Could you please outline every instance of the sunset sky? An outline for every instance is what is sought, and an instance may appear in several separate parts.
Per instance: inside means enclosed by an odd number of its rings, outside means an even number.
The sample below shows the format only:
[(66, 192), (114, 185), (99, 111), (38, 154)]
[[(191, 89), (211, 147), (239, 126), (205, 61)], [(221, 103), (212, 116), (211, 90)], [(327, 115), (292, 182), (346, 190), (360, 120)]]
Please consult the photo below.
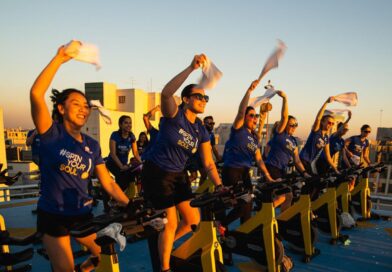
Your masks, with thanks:
[[(288, 48), (279, 68), (270, 72), (264, 79), (263, 86), (269, 78), (277, 89), (285, 89), (289, 100), (289, 112), (299, 120), (298, 136), (306, 137), (316, 114), (321, 105), (329, 96), (350, 91), (358, 92), (359, 105), (352, 109), (353, 115), (349, 134), (356, 134), (362, 124), (367, 123), (374, 129), (373, 137), (378, 126), (392, 127), (392, 1), (382, 0), (276, 1), (230, 1), (171, 1), (125, 1), (70, 0), (66, 1), (40, 0), (2, 0), (0, 6), (0, 31), (1, 35), (0, 66), (0, 106), (4, 111), (5, 128), (20, 127), (29, 128), (33, 126), (30, 115), (29, 90), (36, 77), (54, 55), (58, 47), (74, 38), (100, 46), (102, 69), (98, 71), (91, 65), (74, 61), (65, 64), (56, 75), (52, 87), (59, 89), (72, 87), (84, 90), (84, 83), (102, 81), (114, 83), (120, 88), (138, 87), (147, 90), (160, 91), (169, 80), (188, 65), (195, 54), (205, 53), (223, 73), (223, 77), (214, 90), (207, 91), (211, 98), (205, 113), (214, 116), (217, 123), (231, 123), (234, 119), (240, 100), (251, 81), (257, 78), (265, 61), (273, 50), (277, 39), (283, 40)], [(270, 120), (278, 119), (282, 100), (277, 96), (270, 101), (274, 107)], [(202, 74), (197, 70), (185, 83), (195, 82)], [(260, 85), (254, 92), (254, 96), (261, 95), (265, 90)], [(328, 108), (339, 109), (345, 108), (343, 104), (333, 103)]]

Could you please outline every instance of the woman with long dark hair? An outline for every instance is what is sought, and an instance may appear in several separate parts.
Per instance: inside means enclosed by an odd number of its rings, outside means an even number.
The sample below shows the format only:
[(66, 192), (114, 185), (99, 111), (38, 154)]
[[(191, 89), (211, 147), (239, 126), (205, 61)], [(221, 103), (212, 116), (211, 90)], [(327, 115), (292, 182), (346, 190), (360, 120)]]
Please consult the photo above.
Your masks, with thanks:
[(118, 124), (120, 128), (111, 134), (109, 145), (110, 147), (110, 153), (107, 159), (106, 165), (109, 170), (115, 177), (116, 182), (117, 182), (122, 190), (126, 189), (131, 181), (132, 176), (129, 172), (130, 169), (128, 157), (131, 150), (135, 158), (138, 162), (141, 162), (137, 147), (135, 135), (132, 132), (132, 120), (130, 116), (124, 115), (119, 118)]
[[(260, 81), (254, 80), (247, 90), (239, 106), (238, 112), (234, 121), (231, 131), (229, 139), (226, 143), (223, 157), (224, 165), (222, 171), (222, 181), (225, 186), (233, 186), (237, 185), (239, 181), (243, 182), (245, 186), (251, 187), (251, 181), (249, 171), (252, 166), (254, 161), (264, 174), (267, 181), (273, 181), (267, 168), (266, 168), (261, 156), (257, 134), (255, 130), (257, 126), (257, 122), (259, 117), (254, 108), (248, 105), (250, 96), (252, 92), (257, 86)], [(235, 219), (239, 214), (241, 217), (241, 221), (243, 222), (250, 218), (252, 206), (250, 202), (237, 207), (232, 211), (229, 214), (226, 219), (222, 221), (223, 225), (226, 225)]]
[[(153, 207), (166, 212), (168, 221), (163, 231), (159, 234), (158, 245), (159, 258), (162, 271), (170, 271), (170, 257), (174, 241), (191, 231), (191, 226), (199, 223), (200, 217), (198, 209), (190, 206), (190, 200), (192, 196), (192, 191), (190, 186), (186, 181), (184, 170), (186, 162), (194, 153), (199, 152), (204, 166), (210, 178), (218, 187), (221, 183), (212, 155), (208, 132), (197, 115), (204, 112), (205, 107), (209, 99), (204, 90), (194, 84), (187, 85), (181, 92), (182, 105), (177, 106), (174, 98), (174, 94), (193, 71), (198, 69), (207, 60), (203, 54), (194, 57), (192, 63), (184, 70), (167, 83), (161, 94), (161, 106), (162, 116), (159, 128), (159, 134), (155, 144), (144, 159), (146, 160), (143, 167), (142, 176), (142, 182), (146, 199), (152, 203)], [(180, 223), (177, 222), (177, 210), (181, 217)]]
[(317, 174), (322, 174), (318, 173), (316, 163), (323, 151), (325, 154), (325, 158), (330, 167), (336, 172), (338, 172), (337, 168), (334, 164), (331, 157), (329, 149), (329, 134), (331, 129), (334, 125), (335, 121), (334, 117), (331, 115), (324, 115), (325, 110), (328, 104), (334, 101), (334, 97), (329, 97), (324, 103), (320, 109), (313, 124), (312, 129), (303, 148), (300, 153), (300, 157), (303, 165), (308, 173)]
[[(93, 199), (87, 194), (88, 180), (94, 174), (98, 177), (105, 191), (123, 205), (127, 205), (129, 201), (122, 191), (111, 178), (104, 164), (98, 142), (80, 131), (86, 123), (90, 113), (90, 108), (85, 96), (81, 91), (74, 89), (67, 89), (61, 92), (54, 92), (53, 115), (57, 122), (52, 119), (45, 101), (45, 94), (55, 75), (60, 66), (71, 59), (65, 52), (63, 45), (58, 50), (56, 55), (44, 69), (33, 84), (30, 94), (31, 110), (33, 120), (38, 133), (41, 137), (40, 148), (41, 194), (38, 201), (37, 218), (37, 231), (43, 234), (42, 240), (54, 272), (61, 271), (70, 272), (75, 270), (69, 231), (73, 224), (84, 221), (92, 216), (91, 212)], [(86, 246), (93, 256), (86, 261), (75, 271), (91, 271), (96, 264), (92, 258), (99, 259), (100, 247), (95, 243), (96, 235), (93, 234), (83, 238), (75, 238), (78, 242)]]

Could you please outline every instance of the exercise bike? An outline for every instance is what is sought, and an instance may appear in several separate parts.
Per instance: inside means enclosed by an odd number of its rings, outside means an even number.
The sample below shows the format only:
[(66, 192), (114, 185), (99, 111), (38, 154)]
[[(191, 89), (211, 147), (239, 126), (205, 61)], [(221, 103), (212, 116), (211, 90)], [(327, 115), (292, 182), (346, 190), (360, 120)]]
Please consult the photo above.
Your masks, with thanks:
[(277, 219), (280, 236), (289, 243), (289, 245), (293, 250), (304, 254), (303, 262), (308, 263), (315, 256), (320, 255), (320, 250), (314, 247), (315, 242), (317, 241), (318, 231), (312, 222), (311, 217), (311, 200), (310, 195), (314, 186), (312, 182), (312, 178), (308, 179), (292, 174), (291, 177), (285, 178), (290, 180), (291, 187), (300, 187), (299, 197), (295, 196), (293, 197), (298, 199), (287, 209), (279, 214), (276, 219)]
[(156, 212), (151, 209), (143, 209), (138, 211), (133, 215), (129, 215), (128, 213), (124, 212), (105, 214), (95, 217), (88, 221), (73, 227), (70, 232), (71, 236), (76, 237), (84, 237), (96, 233), (98, 238), (94, 241), (101, 247), (101, 259), (99, 263), (97, 261), (95, 272), (119, 272), (120, 268), (116, 251), (114, 246), (116, 241), (113, 237), (108, 235), (108, 231), (104, 230), (108, 227), (110, 228), (112, 223), (121, 224), (120, 230), (120, 234), (124, 236), (132, 235), (137, 233), (141, 233), (144, 235), (149, 235), (162, 230), (167, 221), (165, 212)]
[(386, 168), (382, 162), (377, 164), (371, 165), (365, 168), (359, 169), (357, 170), (357, 174), (358, 178), (357, 178), (355, 187), (351, 193), (351, 199), (350, 206), (353, 216), (355, 212), (361, 215), (360, 220), (377, 219), (380, 217), (371, 212), (372, 204), (370, 196), (369, 177), (370, 173), (381, 172), (385, 170)]
[(278, 182), (265, 182), (255, 185), (254, 193), (257, 204), (260, 208), (253, 216), (234, 230), (227, 230), (221, 240), (224, 251), (230, 254), (234, 253), (251, 258), (255, 262), (247, 263), (242, 263), (237, 265), (241, 271), (263, 271), (265, 267), (269, 272), (281, 271), (282, 262), (284, 255), (284, 248), (282, 243), (277, 236), (279, 231), (277, 221), (275, 217), (275, 208), (273, 205), (273, 200), (276, 196), (285, 194), (291, 191), (290, 187), (283, 181)]
[(331, 237), (330, 243), (335, 245), (339, 241), (343, 243), (349, 238), (349, 236), (340, 234), (340, 232), (342, 225), (339, 214), (338, 215), (336, 196), (336, 189), (335, 180), (338, 178), (332, 174), (328, 174), (324, 177), (319, 177), (315, 180), (314, 180), (318, 193), (312, 196), (311, 209), (316, 217), (315, 220), (318, 229), (326, 233), (330, 233)]
[[(196, 196), (190, 203), (192, 207), (200, 208), (201, 220), (198, 226), (192, 225), (192, 235), (172, 252), (170, 263), (175, 272), (204, 272), (227, 271), (223, 264), (223, 258), (222, 249), (217, 237), (217, 229), (215, 221), (215, 213), (236, 205), (238, 199), (250, 193), (241, 187), (238, 187), (216, 192), (209, 192)], [(158, 247), (158, 236), (149, 238), (149, 247), (154, 271), (160, 271), (160, 266), (157, 249)]]

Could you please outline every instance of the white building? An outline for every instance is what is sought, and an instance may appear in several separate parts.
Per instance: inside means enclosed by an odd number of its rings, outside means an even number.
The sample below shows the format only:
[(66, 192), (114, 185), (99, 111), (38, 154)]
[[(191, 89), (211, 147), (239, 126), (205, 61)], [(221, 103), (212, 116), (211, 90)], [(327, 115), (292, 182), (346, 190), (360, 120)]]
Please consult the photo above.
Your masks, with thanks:
[[(152, 92), (146, 92), (140, 89), (117, 89), (117, 85), (103, 82), (99, 82), (95, 83), (85, 83), (85, 93), (88, 100), (99, 100), (105, 109), (109, 110), (112, 123), (107, 125), (104, 120), (99, 114), (98, 109), (93, 109), (87, 123), (83, 128), (83, 132), (91, 136), (99, 142), (102, 150), (102, 156), (105, 157), (109, 155), (109, 143), (111, 132), (118, 130), (118, 120), (122, 115), (126, 115), (132, 117), (132, 131), (138, 139), (139, 133), (146, 130), (143, 121), (143, 114), (146, 113), (155, 106), (160, 104), (160, 93)], [(157, 127), (162, 113), (158, 112), (150, 119), (153, 126)]]

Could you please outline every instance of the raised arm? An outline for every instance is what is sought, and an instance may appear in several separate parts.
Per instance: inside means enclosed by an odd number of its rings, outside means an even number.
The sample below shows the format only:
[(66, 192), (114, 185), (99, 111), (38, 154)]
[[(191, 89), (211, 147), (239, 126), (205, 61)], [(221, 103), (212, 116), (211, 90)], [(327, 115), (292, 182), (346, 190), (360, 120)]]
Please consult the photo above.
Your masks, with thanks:
[[(31, 89), (30, 94), (31, 111), (32, 117), (34, 123), (38, 133), (41, 134), (45, 133), (50, 127), (52, 124), (52, 120), (51, 115), (45, 101), (45, 94), (55, 75), (61, 65), (71, 59), (71, 57), (65, 54), (65, 46), (61, 46), (58, 50), (56, 55), (43, 70), (35, 81)], [(75, 43), (80, 43), (76, 41), (72, 41)]]
[(264, 111), (262, 111), (262, 104), (260, 107), (259, 123), (259, 127), (257, 133), (258, 142), (261, 143), (262, 139), (262, 133), (266, 117), (268, 113)]
[(177, 113), (178, 109), (177, 105), (173, 96), (174, 94), (180, 87), (185, 81), (192, 72), (200, 67), (206, 60), (205, 54), (196, 55), (193, 60), (191, 64), (166, 84), (162, 91), (161, 96), (161, 110), (164, 117), (168, 117), (170, 118), (174, 117)]
[(320, 109), (317, 115), (311, 130), (315, 132), (318, 131), (320, 127), (320, 123), (323, 116), (328, 103), (330, 103), (334, 101), (334, 97), (332, 96), (326, 100)]
[(280, 134), (285, 130), (288, 120), (288, 108), (287, 95), (282, 91), (277, 91), (277, 94), (281, 97), (283, 101), (282, 100), (281, 118), (277, 127), (276, 130), (277, 133)]
[(340, 126), (337, 132), (340, 134), (342, 133), (345, 128), (345, 125), (348, 124), (351, 119), (352, 115), (351, 111), (348, 111), (348, 117), (343, 124), (343, 125)]
[(238, 129), (243, 125), (245, 114), (246, 109), (248, 105), (250, 96), (252, 92), (257, 86), (259, 83), (259, 81), (258, 80), (254, 80), (249, 87), (246, 92), (239, 106), (238, 112), (234, 121), (233, 127), (235, 128), (233, 129)]
[(147, 113), (143, 115), (143, 121), (148, 133), (151, 130), (152, 126), (150, 120), (151, 117), (155, 115), (156, 112), (160, 110), (160, 105), (157, 105), (148, 112)]

